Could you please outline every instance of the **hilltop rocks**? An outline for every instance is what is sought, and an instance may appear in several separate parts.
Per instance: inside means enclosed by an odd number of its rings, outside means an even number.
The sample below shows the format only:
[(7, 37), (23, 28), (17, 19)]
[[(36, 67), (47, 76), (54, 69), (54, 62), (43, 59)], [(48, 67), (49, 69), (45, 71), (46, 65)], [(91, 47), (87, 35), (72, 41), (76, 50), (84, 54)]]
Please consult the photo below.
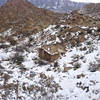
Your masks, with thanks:
[(67, 72), (73, 68), (71, 67), (64, 67), (64, 72)]

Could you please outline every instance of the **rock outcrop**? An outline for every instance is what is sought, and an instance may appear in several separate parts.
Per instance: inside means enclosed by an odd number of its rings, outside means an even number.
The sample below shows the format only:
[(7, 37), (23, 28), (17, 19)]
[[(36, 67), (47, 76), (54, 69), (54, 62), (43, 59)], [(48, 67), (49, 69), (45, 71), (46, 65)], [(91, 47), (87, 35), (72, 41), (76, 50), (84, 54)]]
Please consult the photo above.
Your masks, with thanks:
[(60, 57), (60, 55), (65, 53), (66, 51), (66, 49), (64, 45), (62, 44), (49, 44), (51, 45), (46, 45), (41, 47), (40, 49), (39, 47), (39, 57), (44, 60), (51, 62), (52, 62), (56, 60)]

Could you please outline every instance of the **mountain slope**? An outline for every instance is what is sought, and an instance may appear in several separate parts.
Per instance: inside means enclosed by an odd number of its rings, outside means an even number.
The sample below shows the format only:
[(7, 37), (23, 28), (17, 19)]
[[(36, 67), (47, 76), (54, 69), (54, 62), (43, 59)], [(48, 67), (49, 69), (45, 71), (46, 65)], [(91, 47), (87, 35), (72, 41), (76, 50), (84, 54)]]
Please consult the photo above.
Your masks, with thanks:
[(96, 18), (100, 18), (100, 3), (89, 3), (91, 4), (87, 4), (86, 6), (83, 6), (85, 7), (81, 9), (80, 12), (84, 14), (87, 14), (91, 16)]
[[(16, 40), (17, 44), (14, 46), (9, 43), (11, 42), (5, 41), (4, 43), (0, 43), (0, 96), (0, 100), (99, 100), (100, 98), (100, 34), (99, 36), (100, 30), (96, 27), (91, 27), (78, 26), (60, 25), (59, 27), (56, 25), (50, 25), (49, 27), (38, 33), (32, 35), (21, 40), (22, 41)], [(44, 45), (51, 44), (59, 43), (61, 38), (65, 43), (66, 45), (66, 53), (62, 55), (55, 61), (51, 63), (52, 62), (47, 62), (41, 59), (40, 58), (38, 54), (38, 48)], [(62, 29), (63, 34), (59, 35)], [(69, 28), (74, 31), (68, 31)], [(12, 37), (17, 40), (17, 35), (16, 37)], [(76, 26), (76, 31), (75, 29), (73, 30)], [(63, 45), (63, 42), (60, 44)], [(4, 35), (3, 33), (2, 36)]]
[(38, 8), (36, 7), (32, 4), (26, 0), (8, 0), (4, 5), (0, 7), (0, 32), (6, 31), (7, 29), (11, 28), (15, 31), (19, 33), (31, 33), (35, 31), (35, 30), (39, 30), (43, 28), (48, 26), (49, 25), (59, 21), (59, 16), (61, 16), (60, 14), (54, 13), (50, 11), (43, 9)]
[[(85, 3), (81, 3), (75, 2), (68, 0), (27, 0), (30, 2), (34, 5), (40, 8), (43, 8), (48, 9), (52, 11), (63, 13), (68, 12), (72, 12), (70, 11), (74, 10), (78, 9), (83, 8), (84, 5), (87, 5)], [(2, 5), (8, 0), (1, 0), (0, 3), (0, 5)]]
[[(0, 34), (0, 100), (100, 100), (100, 27), (95, 23), (100, 21), (96, 19), (83, 14), (80, 14), (76, 11), (64, 16), (60, 21), (60, 17), (62, 17), (62, 14), (54, 13), (45, 9), (41, 9), (37, 8), (30, 3), (25, 0), (9, 0), (6, 4), (0, 8), (0, 31), (5, 31)], [(37, 32), (36, 30), (39, 30), (43, 28), (43, 30)], [(40, 52), (39, 48), (43, 50), (43, 52)], [(56, 59), (52, 60), (56, 55), (57, 57)], [(48, 25), (53, 23), (56, 25)], [(47, 25), (48, 27), (44, 29)]]

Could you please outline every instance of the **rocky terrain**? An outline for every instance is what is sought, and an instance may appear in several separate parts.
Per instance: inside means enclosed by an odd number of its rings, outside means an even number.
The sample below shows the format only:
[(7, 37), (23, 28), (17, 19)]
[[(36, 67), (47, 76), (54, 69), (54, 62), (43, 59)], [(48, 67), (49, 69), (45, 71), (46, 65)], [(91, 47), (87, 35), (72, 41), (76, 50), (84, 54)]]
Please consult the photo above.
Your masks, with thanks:
[[(78, 13), (78, 11), (74, 11), (69, 14), (62, 14), (54, 13), (50, 11), (42, 9), (37, 8), (28, 2), (24, 0), (20, 1), (21, 0), (9, 0), (3, 7), (2, 5), (3, 11), (0, 7), (0, 12), (3, 12), (0, 15), (0, 54), (0, 100), (99, 100), (100, 98), (100, 40), (100, 25), (99, 27), (100, 20), (96, 18), (83, 14)], [(33, 30), (35, 26), (37, 27), (41, 20), (43, 26), (40, 30), (34, 31), (30, 31), (31, 29)], [(34, 24), (34, 21), (36, 21), (36, 24), (30, 28), (30, 24), (26, 24), (29, 23)], [(40, 10), (45, 12), (46, 14), (43, 13), (39, 13)], [(30, 20), (26, 20), (27, 18), (31, 18), (31, 22)], [(22, 27), (23, 25), (27, 25), (27, 27)], [(34, 9), (33, 12), (31, 12), (31, 9)], [(24, 5), (21, 8), (20, 5)], [(40, 17), (36, 17), (40, 14)], [(49, 14), (51, 17), (48, 18)], [(53, 21), (49, 21), (49, 19), (52, 20)], [(6, 24), (9, 22), (11, 24)], [(33, 17), (30, 16), (35, 16), (33, 19)], [(14, 21), (19, 21), (17, 22)]]
[(86, 14), (93, 17), (98, 19), (99, 18), (100, 20), (100, 9), (99, 11), (100, 7), (100, 3), (92, 3), (88, 4), (81, 9), (80, 12), (84, 14)]
[(8, 0), (4, 5), (0, 7), (0, 32), (4, 32), (3, 31), (8, 29), (11, 28), (12, 30), (17, 32), (18, 33), (32, 33), (32, 32), (40, 30), (47, 27), (49, 25), (55, 23), (59, 21), (59, 16), (61, 16), (60, 14), (54, 13), (50, 11), (40, 8), (35, 7), (35, 6), (26, 0)]

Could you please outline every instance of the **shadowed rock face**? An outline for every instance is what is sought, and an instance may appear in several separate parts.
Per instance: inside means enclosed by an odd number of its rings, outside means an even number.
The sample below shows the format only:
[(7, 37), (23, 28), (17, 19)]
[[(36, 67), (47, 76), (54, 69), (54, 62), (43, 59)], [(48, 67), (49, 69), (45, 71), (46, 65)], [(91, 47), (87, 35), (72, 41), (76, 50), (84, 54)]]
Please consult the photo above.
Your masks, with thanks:
[(18, 33), (34, 33), (34, 31), (41, 30), (41, 29), (46, 27), (51, 24), (55, 23), (59, 21), (59, 17), (62, 16), (62, 15), (55, 13), (52, 12), (47, 10), (38, 8), (36, 7), (32, 4), (26, 0), (8, 0), (4, 5), (0, 7), (0, 32), (2, 32), (12, 27), (12, 30)]

